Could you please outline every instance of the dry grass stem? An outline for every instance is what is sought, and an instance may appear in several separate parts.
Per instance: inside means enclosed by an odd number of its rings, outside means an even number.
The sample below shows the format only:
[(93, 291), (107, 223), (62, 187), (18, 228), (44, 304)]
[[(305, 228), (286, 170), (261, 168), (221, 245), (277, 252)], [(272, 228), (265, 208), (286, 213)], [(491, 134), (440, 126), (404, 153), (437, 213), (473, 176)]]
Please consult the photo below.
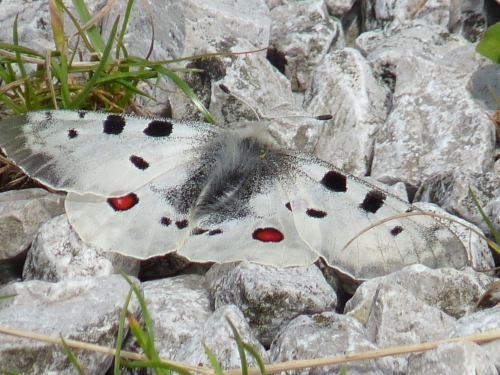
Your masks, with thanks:
[[(290, 361), (277, 364), (266, 365), (266, 371), (270, 373), (339, 364), (357, 361), (375, 359), (383, 357), (406, 354), (431, 350), (436, 348), (440, 345), (446, 343), (462, 341), (481, 342), (491, 341), (500, 339), (500, 330), (487, 332), (418, 344), (397, 347), (329, 357), (309, 360), (302, 360)], [(61, 345), (61, 338), (44, 334), (8, 328), (0, 326), (0, 333)], [(73, 348), (89, 350), (110, 355), (115, 355), (115, 349), (73, 340), (65, 340), (68, 346)], [(206, 368), (170, 361), (163, 361), (201, 374), (214, 374), (213, 370)], [(130, 360), (144, 361), (149, 359), (143, 355), (136, 353), (125, 351), (120, 351), (121, 357)], [(241, 374), (241, 369), (225, 370), (224, 375), (236, 375)], [(248, 368), (248, 374), (261, 374), (260, 369), (257, 367)]]

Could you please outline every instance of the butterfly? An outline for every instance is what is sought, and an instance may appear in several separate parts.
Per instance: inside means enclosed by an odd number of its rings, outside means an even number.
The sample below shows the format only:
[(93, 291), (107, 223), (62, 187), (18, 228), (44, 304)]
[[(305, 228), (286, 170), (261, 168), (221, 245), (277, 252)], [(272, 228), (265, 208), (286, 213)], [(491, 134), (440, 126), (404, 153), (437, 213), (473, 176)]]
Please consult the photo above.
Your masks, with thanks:
[(225, 129), (204, 123), (93, 112), (53, 110), (26, 113), (0, 121), (0, 144), (5, 153), (30, 176), (50, 188), (67, 192), (65, 206), (69, 221), (83, 241), (107, 250), (142, 259), (175, 252), (194, 261), (230, 262), (244, 259), (278, 267), (308, 265), (321, 257), (342, 275), (356, 279), (367, 279), (387, 274), (408, 265), (420, 263), (433, 268), (449, 266), (461, 269), (467, 262), (467, 252), (462, 243), (446, 224), (426, 215), (399, 218), (387, 221), (357, 236), (364, 229), (384, 219), (417, 209), (402, 200), (313, 156), (280, 147), (262, 122), (234, 129)]

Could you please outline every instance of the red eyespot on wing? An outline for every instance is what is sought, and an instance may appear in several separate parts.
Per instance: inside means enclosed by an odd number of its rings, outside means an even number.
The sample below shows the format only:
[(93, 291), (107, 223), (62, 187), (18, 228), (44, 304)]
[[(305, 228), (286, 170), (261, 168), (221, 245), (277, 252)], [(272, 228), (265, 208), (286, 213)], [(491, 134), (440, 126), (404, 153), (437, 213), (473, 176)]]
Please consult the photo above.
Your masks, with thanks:
[(258, 240), (264, 242), (280, 242), (284, 239), (284, 235), (278, 230), (277, 229), (268, 227), (269, 228), (259, 228), (254, 231), (252, 235), (253, 239)]
[(130, 193), (130, 194), (120, 197), (109, 198), (107, 199), (107, 203), (116, 211), (126, 211), (130, 209), (136, 205), (139, 201), (139, 200), (138, 196), (134, 193)]

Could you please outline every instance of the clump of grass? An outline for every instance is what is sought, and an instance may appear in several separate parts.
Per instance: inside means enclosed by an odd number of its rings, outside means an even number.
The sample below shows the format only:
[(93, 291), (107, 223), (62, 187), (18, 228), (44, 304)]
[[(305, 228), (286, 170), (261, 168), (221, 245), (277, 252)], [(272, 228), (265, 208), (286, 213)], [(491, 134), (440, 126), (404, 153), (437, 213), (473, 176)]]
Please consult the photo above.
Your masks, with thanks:
[[(208, 54), (173, 60), (161, 61), (150, 61), (149, 54), (144, 57), (133, 56), (129, 54), (123, 43), (134, 0), (128, 0), (122, 23), (117, 16), (107, 40), (99, 32), (96, 23), (109, 12), (116, 1), (112, 1), (100, 12), (95, 17), (91, 16), (83, 0), (73, 0), (73, 4), (80, 18), (80, 22), (60, 0), (49, 0), (52, 31), (54, 36), (54, 50), (42, 54), (20, 44), (18, 30), (18, 20), (16, 16), (13, 27), (13, 43), (0, 42), (0, 107), (4, 112), (21, 113), (34, 110), (51, 109), (76, 109), (142, 113), (136, 100), (138, 96), (152, 98), (140, 88), (147, 81), (159, 81), (163, 76), (173, 81), (198, 108), (208, 122), (216, 122), (189, 86), (179, 77), (178, 73), (193, 72), (202, 72), (198, 69), (167, 68), (169, 65), (183, 61), (227, 54)], [(0, 154), (0, 191), (38, 186), (17, 167)], [(64, 15), (68, 16), (78, 31), (75, 36), (69, 36), (64, 23)], [(69, 46), (72, 39), (77, 39), (73, 51)], [(153, 38), (150, 47), (150, 53), (153, 48)], [(86, 61), (81, 56), (90, 56)]]
[[(80, 22), (60, 0), (49, 0), (51, 24), (54, 37), (55, 49), (44, 54), (20, 45), (18, 31), (18, 21), (16, 17), (13, 27), (13, 44), (0, 42), (0, 78), (3, 82), (0, 92), (0, 103), (10, 108), (14, 113), (51, 108), (101, 110), (117, 112), (132, 112), (137, 109), (136, 96), (151, 97), (140, 88), (141, 83), (166, 77), (172, 80), (198, 108), (208, 122), (216, 123), (211, 115), (187, 84), (178, 76), (178, 72), (202, 72), (198, 69), (165, 68), (165, 66), (185, 60), (197, 59), (215, 55), (210, 54), (173, 60), (159, 61), (152, 61), (147, 57), (130, 56), (123, 42), (132, 8), (133, 0), (128, 0), (122, 23), (119, 16), (114, 22), (106, 43), (95, 24), (109, 12), (112, 6), (108, 6), (92, 18), (83, 0), (73, 0), (73, 4), (79, 15)], [(71, 51), (69, 41), (72, 37), (67, 35), (63, 19), (66, 13), (78, 31), (76, 35), (76, 47)], [(91, 56), (85, 61), (81, 60), (81, 56)], [(150, 51), (154, 48), (152, 40)], [(80, 56), (80, 61), (75, 60)]]

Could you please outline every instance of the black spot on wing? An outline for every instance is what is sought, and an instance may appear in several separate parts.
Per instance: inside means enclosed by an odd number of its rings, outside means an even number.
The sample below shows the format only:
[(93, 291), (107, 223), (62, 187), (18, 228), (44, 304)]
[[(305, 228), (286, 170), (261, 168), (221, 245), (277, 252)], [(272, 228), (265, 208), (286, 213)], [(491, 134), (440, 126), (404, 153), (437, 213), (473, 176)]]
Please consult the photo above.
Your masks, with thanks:
[(313, 209), (308, 209), (307, 208), (306, 213), (309, 217), (316, 218), (323, 218), (327, 216), (327, 213), (324, 211)]
[(112, 114), (107, 116), (106, 120), (103, 121), (103, 133), (113, 135), (118, 135), (122, 133), (126, 124), (125, 118), (123, 116), (119, 115)]
[(192, 235), (196, 235), (195, 236), (204, 234), (204, 233), (208, 232), (208, 229), (198, 228), (194, 228), (192, 232)]
[(77, 110), (78, 115), (80, 119), (84, 119), (86, 114), (86, 112), (84, 111), (79, 110), (78, 112)]
[(45, 119), (47, 120), (51, 120), (52, 118), (52, 112), (50, 111), (46, 111), (45, 114)]
[(77, 137), (78, 135), (78, 134), (77, 130), (73, 129), (69, 129), (68, 132), (68, 138), (73, 139)]
[(359, 206), (362, 209), (368, 212), (372, 213), (376, 213), (383, 205), (386, 198), (386, 194), (379, 190), (370, 190), (366, 195), (363, 201)]
[(332, 115), (326, 114), (325, 115), (321, 115), (314, 117), (316, 120), (323, 121), (331, 120), (333, 117)]
[(287, 202), (285, 205), (286, 208), (290, 211), (292, 211), (292, 207), (290, 202)]
[(144, 134), (151, 137), (166, 137), (170, 135), (172, 133), (173, 129), (173, 125), (171, 122), (162, 120), (152, 120), (148, 125), (143, 131)]
[(228, 87), (223, 84), (219, 84), (219, 88), (226, 94), (230, 94), (230, 91)]
[(172, 220), (168, 217), (163, 216), (160, 220), (160, 224), (161, 224), (166, 227), (170, 226), (172, 222)]
[(221, 229), (213, 229), (215, 230), (210, 230), (208, 234), (210, 236), (219, 235), (217, 234), (222, 234), (223, 232), (223, 230)]
[(141, 157), (135, 155), (131, 155), (129, 159), (135, 167), (141, 170), (144, 170), (148, 168), (149, 167), (149, 163)]
[(400, 234), (402, 231), (403, 233), (404, 228), (400, 226), (396, 226), (392, 228), (390, 232), (392, 236), (396, 236)]
[(178, 229), (183, 229), (187, 227), (188, 227), (189, 223), (188, 220), (184, 219), (185, 220), (176, 221), (175, 224), (176, 225)]
[(323, 177), (321, 181), (322, 185), (328, 189), (335, 192), (347, 192), (347, 177), (343, 174), (339, 172), (335, 171), (328, 171)]

